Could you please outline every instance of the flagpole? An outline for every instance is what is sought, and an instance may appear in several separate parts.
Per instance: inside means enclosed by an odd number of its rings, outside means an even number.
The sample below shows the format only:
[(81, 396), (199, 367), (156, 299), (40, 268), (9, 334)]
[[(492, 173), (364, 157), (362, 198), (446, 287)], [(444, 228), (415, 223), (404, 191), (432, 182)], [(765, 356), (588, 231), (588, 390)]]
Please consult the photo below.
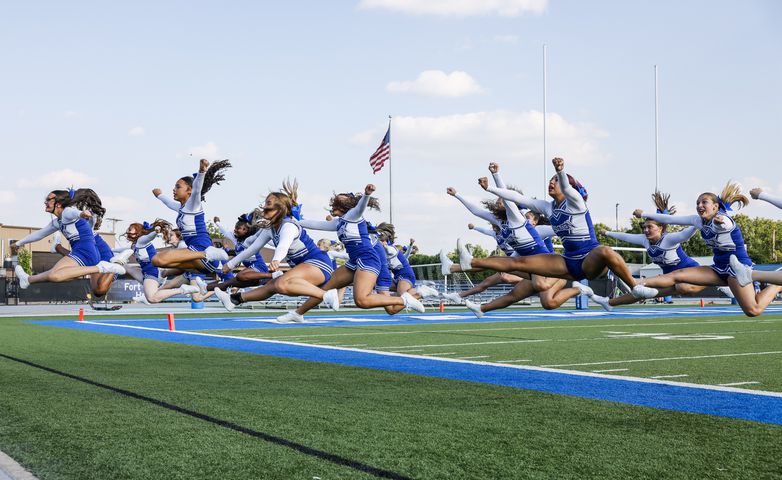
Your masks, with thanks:
[[(393, 224), (393, 201), (392, 178), (393, 162), (391, 161), (390, 154), (390, 149), (389, 151), (389, 160), (388, 158), (389, 164), (389, 223)], [(389, 144), (390, 142), (390, 132), (392, 115), (389, 115), (389, 125), (388, 129), (389, 133)]]
[(545, 43), (543, 46), (543, 198), (546, 198), (547, 192), (547, 165), (546, 132), (547, 97), (546, 85), (547, 83), (547, 47)]
[(655, 154), (655, 191), (659, 191), (659, 119), (658, 110), (659, 106), (658, 95), (658, 70), (657, 65), (654, 65), (654, 120), (655, 124), (654, 128), (655, 144), (654, 148)]

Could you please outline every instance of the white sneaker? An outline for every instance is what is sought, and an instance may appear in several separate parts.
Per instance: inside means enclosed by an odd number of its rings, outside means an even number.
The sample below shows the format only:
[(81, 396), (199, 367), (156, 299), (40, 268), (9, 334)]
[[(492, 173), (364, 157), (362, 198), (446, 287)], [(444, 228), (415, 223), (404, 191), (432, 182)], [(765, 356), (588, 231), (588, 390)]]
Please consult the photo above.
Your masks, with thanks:
[(214, 292), (217, 297), (223, 305), (226, 310), (230, 312), (234, 310), (235, 306), (231, 300), (230, 294), (227, 293), (218, 288), (214, 288)]
[(338, 291), (335, 289), (331, 289), (326, 291), (323, 297), (323, 302), (330, 308), (335, 311), (338, 311), (340, 306), (339, 301)]
[(462, 271), (465, 272), (471, 269), (471, 264), (473, 257), (464, 244), (460, 237), (457, 241), (457, 249), (459, 256), (459, 260)]
[(30, 283), (29, 282), (29, 276), (19, 264), (15, 268), (15, 273), (19, 280), (19, 286), (21, 289), (25, 289), (29, 287)]
[(125, 265), (129, 259), (133, 254), (133, 249), (128, 249), (114, 255), (110, 260), (111, 263), (116, 263), (121, 265)]
[(475, 314), (477, 318), (481, 318), (485, 315), (484, 314), (481, 310), (481, 305), (477, 303), (472, 302), (468, 300), (465, 300), (465, 304), (469, 310), (470, 310)]
[(215, 246), (211, 246), (206, 248), (204, 252), (206, 260), (211, 261), (216, 261), (227, 262), (229, 258), (228, 253), (224, 249), (213, 247)]
[(730, 287), (724, 286), (722, 287), (717, 287), (717, 290), (729, 298), (735, 298), (734, 294), (731, 292)]
[(439, 292), (434, 288), (430, 286), (426, 285), (416, 285), (415, 289), (421, 296), (422, 298), (437, 297), (439, 296)]
[(108, 273), (120, 275), (125, 275), (126, 271), (124, 267), (115, 263), (108, 262), (104, 261), (100, 261), (96, 266), (99, 272), (103, 274)]
[(418, 300), (408, 293), (406, 292), (401, 295), (402, 300), (403, 298), (405, 308), (410, 309), (416, 312), (421, 313), (425, 313), (425, 308), (423, 304)]
[(51, 253), (57, 253), (57, 251), (56, 247), (61, 244), (61, 233), (62, 232), (58, 231), (54, 233), (54, 234), (51, 241), (50, 250)]
[(443, 297), (448, 300), (454, 303), (459, 304), (463, 304), (464, 302), (464, 298), (460, 296), (458, 292), (453, 292), (451, 293), (443, 294)]
[(615, 308), (609, 304), (609, 298), (593, 294), (590, 297), (590, 299), (602, 307), (606, 311), (610, 312)]
[(584, 294), (591, 298), (592, 297), (594, 296), (594, 292), (592, 288), (587, 285), (585, 285), (578, 281), (573, 281), (572, 283), (572, 287), (580, 289), (582, 294)]
[(200, 293), (200, 288), (196, 286), (187, 284), (183, 284), (183, 285), (179, 287), (183, 294), (187, 295), (191, 295), (196, 293)]
[(656, 298), (659, 294), (658, 290), (654, 288), (648, 287), (644, 285), (639, 284), (632, 288), (632, 294), (634, 298), (639, 299), (647, 299)]
[(152, 305), (152, 303), (148, 300), (146, 296), (142, 294), (141, 296), (134, 298), (138, 298), (138, 300), (142, 303), (146, 305)]
[(752, 267), (742, 264), (735, 255), (731, 255), (729, 260), (729, 264), (731, 268), (735, 274), (737, 280), (742, 287), (747, 285), (752, 284)]
[(440, 251), (441, 272), (443, 276), (451, 275), (451, 269), (453, 262), (449, 259), (445, 250), (444, 249)]
[(208, 291), (207, 284), (203, 278), (199, 276), (193, 277), (193, 278), (197, 286), (198, 290), (201, 295), (206, 295)]
[(296, 323), (300, 323), (304, 322), (304, 316), (299, 314), (295, 311), (290, 311), (276, 318), (276, 323), (289, 323), (291, 322)]

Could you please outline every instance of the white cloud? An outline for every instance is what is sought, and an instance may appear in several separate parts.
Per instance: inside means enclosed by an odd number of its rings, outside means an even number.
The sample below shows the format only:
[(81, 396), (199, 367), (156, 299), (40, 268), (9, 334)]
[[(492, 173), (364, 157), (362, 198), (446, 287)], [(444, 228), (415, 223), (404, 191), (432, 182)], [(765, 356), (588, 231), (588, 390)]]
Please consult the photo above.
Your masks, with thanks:
[(505, 34), (507, 35), (496, 35), (493, 37), (494, 41), (500, 43), (515, 44), (518, 42), (519, 38), (517, 35), (509, 34)]
[(186, 153), (191, 156), (195, 157), (199, 159), (204, 158), (210, 161), (219, 158), (219, 148), (215, 143), (210, 141), (204, 145), (191, 147), (188, 149)]
[[(457, 114), (434, 117), (395, 117), (392, 122), (392, 157), (399, 157), (412, 161), (451, 166), (473, 165), (477, 162), (512, 160), (517, 163), (529, 165), (538, 165), (542, 154), (542, 129), (543, 113), (534, 110), (522, 112), (500, 110), (494, 111)], [(560, 156), (575, 165), (592, 165), (604, 163), (607, 159), (599, 147), (599, 141), (609, 135), (603, 130), (588, 123), (571, 123), (556, 113), (549, 113), (547, 117), (547, 148), (551, 157)], [(384, 134), (385, 126), (358, 134), (351, 139), (352, 143), (369, 147)]]
[(0, 190), (0, 205), (8, 205), (12, 204), (16, 202), (16, 196), (14, 192), (10, 191)]
[(416, 15), (463, 16), (486, 15), (497, 15), (507, 17), (513, 17), (528, 13), (540, 14), (544, 12), (547, 6), (548, 0), (361, 0), (357, 6), (361, 9), (383, 9)]
[(65, 118), (75, 118), (79, 116), (79, 113), (75, 111), (67, 111), (63, 114)]
[(62, 189), (72, 186), (76, 188), (86, 187), (94, 183), (96, 179), (84, 173), (75, 171), (70, 169), (49, 172), (32, 179), (28, 179), (22, 178), (17, 181), (18, 188), (58, 188)]
[(439, 70), (426, 70), (420, 74), (415, 81), (392, 81), (386, 86), (386, 90), (391, 93), (411, 93), (426, 96), (459, 97), (482, 93), (483, 89), (478, 84), (472, 76), (462, 71), (455, 71), (448, 74)]
[(144, 128), (140, 126), (138, 126), (131, 128), (128, 132), (128, 136), (136, 137), (138, 136), (142, 136), (146, 133), (145, 132)]

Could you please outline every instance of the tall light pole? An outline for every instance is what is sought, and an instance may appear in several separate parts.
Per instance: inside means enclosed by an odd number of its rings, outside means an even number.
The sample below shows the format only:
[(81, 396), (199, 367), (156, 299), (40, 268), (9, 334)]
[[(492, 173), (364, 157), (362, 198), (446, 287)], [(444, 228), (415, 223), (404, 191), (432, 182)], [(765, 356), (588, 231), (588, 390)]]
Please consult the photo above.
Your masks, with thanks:
[(108, 217), (104, 219), (112, 222), (111, 231), (112, 234), (115, 233), (116, 226), (117, 222), (123, 221), (121, 219), (115, 218), (108, 218)]
[(616, 203), (615, 208), (615, 212), (616, 228), (617, 233), (619, 230), (619, 208), (620, 204), (618, 203)]

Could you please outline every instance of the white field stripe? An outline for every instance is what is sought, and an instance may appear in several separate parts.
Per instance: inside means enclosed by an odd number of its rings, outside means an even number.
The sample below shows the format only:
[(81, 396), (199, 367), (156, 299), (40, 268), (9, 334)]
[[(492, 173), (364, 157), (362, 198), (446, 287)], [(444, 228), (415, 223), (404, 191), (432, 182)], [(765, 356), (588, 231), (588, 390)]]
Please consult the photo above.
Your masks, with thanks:
[(515, 360), (499, 360), (495, 362), (497, 363), (514, 363), (531, 362), (531, 360), (527, 359), (519, 359)]
[(578, 366), (606, 365), (615, 364), (661, 361), (680, 360), (699, 359), (712, 358), (765, 355), (782, 354), (782, 351), (772, 351), (768, 352), (754, 352), (730, 354), (702, 355), (698, 356), (667, 357), (663, 358), (637, 359), (599, 362), (579, 363), (568, 364), (542, 365), (542, 367), (547, 368), (569, 367)]
[(623, 369), (613, 369), (597, 370), (593, 370), (590, 372), (597, 373), (618, 372), (621, 371), (628, 371), (627, 367)]
[(677, 374), (673, 375), (666, 375), (652, 376), (648, 378), (656, 379), (675, 378), (680, 378), (687, 377), (690, 375), (686, 374)]
[[(455, 355), (458, 353), (456, 352), (443, 352), (441, 353), (427, 353), (426, 356), (442, 356)], [(397, 352), (400, 353), (404, 353), (402, 352)]]
[(439, 344), (417, 345), (403, 346), (381, 347), (375, 347), (379, 349), (400, 350), (405, 350), (409, 348), (438, 348), (443, 347), (464, 346), (485, 345), (506, 344), (529, 343), (536, 343), (552, 341), (547, 339), (542, 339), (538, 340), (519, 340), (501, 341), (479, 342), (462, 343), (452, 344)]
[[(426, 350), (422, 349), (416, 349), (412, 350), (407, 350), (403, 352), (393, 352), (396, 353), (404, 353), (419, 352), (423, 352)], [(314, 343), (313, 345), (315, 345)]]
[[(464, 329), (422, 330), (400, 331), (363, 332), (318, 334), (306, 335), (308, 334), (267, 337), (275, 339), (294, 339), (324, 337), (341, 336), (397, 335), (454, 333), (501, 331), (538, 330), (561, 329), (623, 327), (657, 327), (672, 326), (705, 325), (737, 323), (750, 323), (757, 324), (757, 321), (747, 320), (725, 320), (721, 321), (688, 322), (650, 323), (586, 325), (567, 325), (545, 326), (521, 327), (500, 327)], [(767, 320), (767, 322), (782, 322), (782, 318), (777, 320)]]
[(754, 384), (758, 384), (761, 382), (753, 381), (746, 381), (744, 382), (736, 382), (730, 383), (718, 384), (718, 386), (734, 386), (745, 385)]
[(531, 371), (537, 371), (595, 378), (602, 378), (612, 380), (623, 380), (631, 382), (675, 386), (702, 390), (719, 391), (782, 398), (782, 392), (752, 390), (726, 386), (705, 385), (619, 375), (609, 375), (589, 372), (532, 366), (516, 365), (487, 362), (464, 360), (456, 358), (447, 358), (401, 353), (317, 345), (302, 343), (221, 335), (200, 332), (184, 331), (170, 332), (166, 329), (124, 325), (105, 324), (98, 322), (85, 321), (80, 323), (121, 328), (136, 329), (214, 338), (229, 338), (244, 341), (289, 345), (305, 348), (326, 350), (349, 351), (391, 357), (411, 358), (429, 360), (434, 362), (455, 363), (462, 363)]
[(458, 357), (458, 358), (462, 360), (476, 359), (483, 358), (488, 358), (491, 356), (489, 355), (478, 355), (480, 356), (476, 356)]

